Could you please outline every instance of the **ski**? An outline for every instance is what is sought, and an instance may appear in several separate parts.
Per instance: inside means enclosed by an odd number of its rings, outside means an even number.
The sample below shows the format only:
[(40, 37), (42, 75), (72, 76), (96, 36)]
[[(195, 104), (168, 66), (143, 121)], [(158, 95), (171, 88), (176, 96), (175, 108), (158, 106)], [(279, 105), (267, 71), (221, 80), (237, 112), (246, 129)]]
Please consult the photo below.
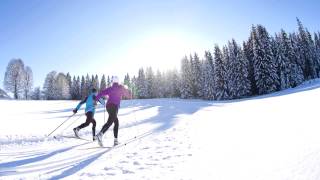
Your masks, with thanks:
[(94, 142), (88, 139), (79, 137), (71, 136), (59, 135), (61, 136), (54, 136), (55, 139), (59, 137), (66, 138), (70, 138), (82, 140), (90, 142)]

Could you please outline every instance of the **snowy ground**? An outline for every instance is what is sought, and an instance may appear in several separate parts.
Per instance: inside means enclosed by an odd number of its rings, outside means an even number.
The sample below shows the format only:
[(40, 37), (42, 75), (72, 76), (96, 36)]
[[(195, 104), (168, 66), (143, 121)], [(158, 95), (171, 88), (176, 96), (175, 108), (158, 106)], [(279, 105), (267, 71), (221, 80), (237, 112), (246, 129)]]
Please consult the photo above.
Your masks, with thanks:
[[(260, 179), (265, 180), (301, 180), (315, 180), (320, 179), (320, 122), (319, 113), (320, 91), (320, 80), (315, 80), (297, 88), (265, 96), (236, 101), (216, 102), (192, 100), (166, 99), (123, 101), (119, 116), (120, 124), (119, 139), (123, 143), (115, 148), (110, 148), (113, 142), (112, 128), (104, 137), (106, 148), (99, 148), (96, 142), (67, 138), (55, 138), (45, 136), (70, 115), (72, 109), (78, 103), (74, 101), (0, 101), (1, 116), (0, 121), (0, 179), (125, 179), (202, 179), (233, 180), (237, 179), (252, 180)], [(84, 121), (83, 110), (59, 129), (55, 135), (72, 135), (72, 128)], [(99, 131), (104, 121), (104, 108), (99, 108), (96, 117)], [(79, 132), (83, 138), (91, 139), (90, 133), (91, 127)]]

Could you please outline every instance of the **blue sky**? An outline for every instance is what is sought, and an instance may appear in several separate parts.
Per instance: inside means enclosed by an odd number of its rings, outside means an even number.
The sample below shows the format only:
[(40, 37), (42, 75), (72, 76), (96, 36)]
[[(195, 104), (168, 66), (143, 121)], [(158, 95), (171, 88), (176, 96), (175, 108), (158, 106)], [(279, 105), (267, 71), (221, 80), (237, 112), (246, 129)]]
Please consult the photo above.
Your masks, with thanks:
[(59, 0), (1, 0), (0, 5), (0, 83), (2, 88), (5, 69), (9, 60), (13, 58), (20, 58), (33, 69), (35, 85), (42, 86), (45, 77), (48, 72), (54, 70), (61, 72), (69, 72), (73, 75), (92, 74), (105, 74), (123, 76), (127, 71), (131, 74), (137, 73), (139, 67), (151, 66), (161, 70), (179, 68), (180, 59), (185, 55), (197, 51), (202, 55), (204, 50), (212, 50), (215, 43), (224, 44), (233, 37), (240, 43), (247, 38), (252, 24), (264, 24), (271, 33), (277, 32), (282, 28), (289, 32), (296, 31), (296, 17), (300, 18), (305, 26), (312, 32), (320, 30), (319, 18), (320, 14), (320, 2), (307, 0), (270, 0), (260, 1), (246, 0), (242, 1), (238, 0), (229, 1), (211, 0), (206, 1), (170, 0), (153, 1), (149, 0), (122, 1), (102, 0), (98, 1), (80, 0), (69, 0), (65, 1)]

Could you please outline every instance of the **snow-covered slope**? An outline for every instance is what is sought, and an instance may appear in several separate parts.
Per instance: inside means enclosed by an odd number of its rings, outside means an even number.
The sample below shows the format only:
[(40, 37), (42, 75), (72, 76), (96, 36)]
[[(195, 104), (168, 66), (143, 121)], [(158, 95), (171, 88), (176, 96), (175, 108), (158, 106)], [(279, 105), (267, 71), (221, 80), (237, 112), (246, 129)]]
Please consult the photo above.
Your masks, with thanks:
[[(320, 124), (319, 120), (320, 80), (315, 80), (296, 88), (264, 96), (235, 101), (218, 102), (194, 100), (164, 99), (123, 101), (119, 115), (120, 124), (119, 139), (123, 143), (115, 148), (110, 148), (113, 142), (112, 127), (104, 137), (106, 148), (99, 148), (96, 142), (61, 137), (60, 135), (71, 136), (73, 127), (85, 121), (83, 110), (61, 127), (56, 133), (57, 139), (45, 136), (67, 118), (78, 102), (72, 101), (0, 101), (1, 116), (0, 121), (0, 179), (122, 179), (212, 179), (227, 180), (242, 179), (249, 180), (264, 179), (268, 180), (301, 179), (315, 180), (320, 178)], [(98, 130), (104, 124), (104, 108), (99, 108), (95, 117), (98, 123)], [(83, 138), (91, 139), (89, 127), (79, 133)]]
[(8, 95), (4, 90), (0, 89), (0, 99), (10, 99), (10, 97)]

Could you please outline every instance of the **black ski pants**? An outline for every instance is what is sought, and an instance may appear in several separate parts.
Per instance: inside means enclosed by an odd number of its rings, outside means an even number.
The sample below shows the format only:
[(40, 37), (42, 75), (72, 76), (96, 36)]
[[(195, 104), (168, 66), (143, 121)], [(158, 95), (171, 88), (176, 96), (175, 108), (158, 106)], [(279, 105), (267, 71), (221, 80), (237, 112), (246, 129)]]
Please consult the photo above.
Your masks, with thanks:
[(79, 129), (85, 128), (85, 127), (89, 126), (90, 123), (92, 123), (92, 135), (95, 136), (96, 122), (94, 118), (94, 113), (92, 112), (87, 112), (86, 115), (87, 118), (85, 123), (84, 123), (77, 127)]
[(113, 130), (115, 139), (116, 138), (118, 138), (118, 135), (119, 123), (117, 115), (118, 115), (118, 106), (113, 104), (108, 104), (106, 108), (109, 115), (107, 123), (103, 126), (101, 131), (103, 134), (108, 130), (110, 126), (114, 123), (114, 128)]

